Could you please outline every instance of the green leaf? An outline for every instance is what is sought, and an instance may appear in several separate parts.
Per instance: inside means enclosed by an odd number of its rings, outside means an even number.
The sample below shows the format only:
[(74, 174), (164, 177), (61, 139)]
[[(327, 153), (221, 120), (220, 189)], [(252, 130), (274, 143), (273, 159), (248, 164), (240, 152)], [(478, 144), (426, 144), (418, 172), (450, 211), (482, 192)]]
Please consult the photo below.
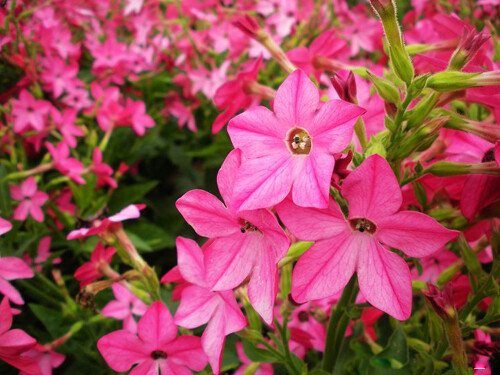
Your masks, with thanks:
[(54, 339), (55, 338), (60, 337), (68, 331), (71, 325), (71, 322), (67, 321), (63, 315), (58, 311), (51, 309), (41, 305), (33, 304), (29, 304), (29, 307), (37, 318), (39, 319)]
[(134, 203), (139, 203), (144, 197), (147, 193), (157, 186), (158, 181), (148, 181), (148, 182), (126, 186), (120, 187), (116, 190), (115, 190), (108, 203), (108, 206), (111, 212), (118, 211), (128, 205)]
[(11, 203), (10, 190), (6, 180), (3, 179), (7, 176), (6, 169), (4, 165), (0, 165), (0, 212), (1, 216), (6, 217), (10, 217), (11, 211)]
[(250, 342), (246, 340), (242, 340), (243, 348), (245, 353), (250, 360), (254, 362), (267, 363), (274, 363), (280, 360), (275, 355), (264, 349), (259, 348)]
[(151, 223), (143, 221), (135, 222), (127, 227), (127, 232), (135, 234), (138, 237), (146, 244), (147, 244), (150, 249), (149, 251), (155, 251), (174, 246), (175, 242), (174, 238), (165, 231), (160, 227)]
[(409, 351), (406, 336), (400, 325), (398, 325), (389, 339), (387, 346), (370, 360), (370, 363), (375, 367), (389, 368), (398, 370), (403, 368), (409, 361)]

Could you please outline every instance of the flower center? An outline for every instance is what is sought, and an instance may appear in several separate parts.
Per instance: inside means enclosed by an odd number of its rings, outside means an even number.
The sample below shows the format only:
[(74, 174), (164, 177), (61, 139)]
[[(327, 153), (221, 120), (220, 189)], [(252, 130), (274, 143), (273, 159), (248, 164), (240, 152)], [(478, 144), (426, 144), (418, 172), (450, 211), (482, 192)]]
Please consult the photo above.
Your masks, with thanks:
[(167, 353), (163, 351), (159, 350), (156, 350), (151, 353), (151, 358), (153, 358), (155, 360), (162, 359), (166, 359), (167, 357)]
[(485, 153), (482, 159), (482, 162), (490, 162), (495, 161), (494, 148), (491, 148)]
[(240, 229), (241, 233), (254, 232), (255, 232), (259, 231), (258, 227), (257, 227), (251, 223), (243, 219), (240, 219)]
[(309, 319), (309, 315), (306, 311), (302, 311), (298, 313), (298, 320), (301, 322), (307, 322)]
[(376, 230), (376, 228), (375, 224), (368, 220), (364, 218), (357, 218), (359, 219), (354, 219), (350, 220), (350, 224), (352, 229), (356, 231), (358, 231), (362, 233), (365, 232), (372, 234), (374, 234)]
[(288, 135), (286, 142), (287, 146), (292, 154), (305, 155), (309, 154), (311, 150), (312, 144), (311, 138), (307, 131), (301, 128), (292, 128)]

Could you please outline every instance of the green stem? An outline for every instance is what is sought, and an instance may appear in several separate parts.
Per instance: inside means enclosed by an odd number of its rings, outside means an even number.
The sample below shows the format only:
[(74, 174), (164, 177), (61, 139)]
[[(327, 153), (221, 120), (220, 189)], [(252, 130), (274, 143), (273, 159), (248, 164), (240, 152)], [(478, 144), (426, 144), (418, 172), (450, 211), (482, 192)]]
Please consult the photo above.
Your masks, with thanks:
[(288, 364), (295, 374), (300, 375), (300, 370), (297, 369), (295, 365), (291, 356), (291, 355), (288, 342), (287, 327), (288, 321), (288, 316), (285, 316), (283, 321), (283, 325), (281, 327), (281, 336), (285, 354), (285, 357)]
[(330, 373), (334, 370), (336, 361), (337, 360), (344, 337), (350, 319), (346, 312), (355, 299), (358, 292), (358, 288), (356, 276), (354, 274), (344, 289), (344, 290), (335, 308), (332, 307), (332, 310), (328, 327), (322, 369), (325, 371)]
[(363, 119), (360, 117), (357, 121), (354, 126), (354, 130), (358, 139), (363, 150), (363, 151), (367, 151), (366, 150), (368, 143), (365, 126)]

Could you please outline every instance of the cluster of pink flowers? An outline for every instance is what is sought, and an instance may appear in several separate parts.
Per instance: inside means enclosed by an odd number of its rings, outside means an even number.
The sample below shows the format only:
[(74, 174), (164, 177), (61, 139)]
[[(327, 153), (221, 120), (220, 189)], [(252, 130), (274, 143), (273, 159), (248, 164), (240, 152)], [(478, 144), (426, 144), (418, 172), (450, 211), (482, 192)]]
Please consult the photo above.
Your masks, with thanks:
[[(205, 373), (272, 374), (278, 362), (291, 374), (332, 373), (343, 349), (366, 355), (359, 367), (368, 371), (394, 352), (381, 346), (376, 323), (387, 313), (395, 335), (399, 332), (419, 360), (390, 359), (386, 367), (422, 373), (418, 360), (428, 368), (466, 374), (471, 364), (478, 375), (491, 373), (488, 357), (498, 351), (500, 231), (500, 47), (497, 0), (465, 2), (408, 1), (401, 31), (393, 0), (369, 0), (350, 7), (346, 1), (278, 0), (246, 1), (78, 0), (8, 1), (0, 7), (0, 68), (10, 72), (0, 93), (0, 290), (0, 360), (20, 370), (20, 375), (49, 375), (72, 356), (68, 342), (79, 339), (84, 327), (102, 323), (98, 341), (91, 344), (113, 371), (141, 375)], [(177, 265), (164, 274), (141, 250), (144, 240), (126, 230), (129, 220), (140, 218), (147, 205), (129, 200), (110, 216), (105, 208), (120, 194), (124, 175), (139, 175), (137, 158), (131, 163), (117, 162), (111, 144), (122, 136), (131, 153), (161, 144), (162, 129), (173, 123), (168, 132), (202, 133), (219, 147), (228, 135), (216, 180), (220, 198), (205, 190), (188, 190), (174, 204), (201, 241), (176, 237)], [(40, 305), (28, 304), (49, 332), (38, 340), (39, 328), (12, 329), (12, 318), (32, 299), (61, 309), (61, 317), (72, 321), (63, 335), (43, 318)], [(232, 344), (238, 364), (224, 365), (229, 335), (239, 342)], [(67, 285), (77, 285), (76, 304)], [(363, 347), (344, 345), (346, 336)], [(313, 360), (307, 356), (310, 351), (325, 353)], [(436, 331), (448, 339), (436, 343)], [(60, 274), (69, 265), (71, 275)], [(418, 331), (429, 326), (429, 334)], [(391, 337), (383, 345), (394, 345)]]

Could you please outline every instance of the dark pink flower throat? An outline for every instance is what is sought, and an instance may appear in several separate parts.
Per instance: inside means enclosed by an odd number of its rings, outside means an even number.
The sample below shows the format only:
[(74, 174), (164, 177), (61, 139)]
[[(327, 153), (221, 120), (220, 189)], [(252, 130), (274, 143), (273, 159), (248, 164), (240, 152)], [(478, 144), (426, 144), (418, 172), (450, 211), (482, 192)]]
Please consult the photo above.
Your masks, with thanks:
[(287, 137), (286, 142), (289, 149), (292, 154), (305, 155), (309, 154), (311, 150), (312, 145), (311, 138), (307, 131), (301, 128), (296, 127), (290, 130)]
[(159, 350), (156, 350), (151, 353), (151, 358), (153, 358), (155, 360), (162, 359), (166, 359), (167, 357), (167, 353), (163, 351)]
[(356, 219), (352, 219), (349, 221), (352, 229), (356, 231), (358, 231), (362, 233), (365, 232), (372, 234), (376, 233), (376, 225), (372, 222), (364, 218), (358, 218)]

